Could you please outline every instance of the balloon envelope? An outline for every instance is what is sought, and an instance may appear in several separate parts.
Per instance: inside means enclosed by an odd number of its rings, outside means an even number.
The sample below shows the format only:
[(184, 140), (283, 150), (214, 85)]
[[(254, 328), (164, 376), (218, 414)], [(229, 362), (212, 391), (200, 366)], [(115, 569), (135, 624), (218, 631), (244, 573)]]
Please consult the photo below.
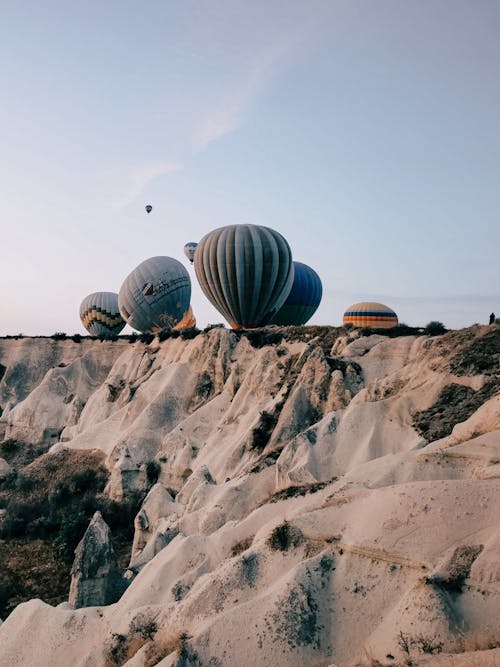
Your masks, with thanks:
[(383, 304), (375, 302), (362, 302), (351, 305), (344, 314), (343, 321), (344, 324), (351, 324), (356, 327), (391, 328), (398, 325), (398, 319), (396, 313), (391, 309)]
[(321, 301), (322, 295), (322, 284), (319, 275), (309, 266), (300, 262), (294, 261), (294, 280), (289, 294), (281, 308), (273, 317), (270, 323), (282, 326), (292, 325), (299, 326), (303, 325), (310, 319), (317, 309)]
[(84, 298), (80, 305), (80, 317), (83, 325), (90, 334), (96, 336), (106, 336), (119, 334), (126, 324), (120, 314), (118, 303), (118, 294), (111, 292), (99, 292), (90, 294)]
[(189, 242), (184, 245), (184, 253), (191, 263), (193, 263), (196, 249), (198, 245), (198, 243), (193, 242)]
[(189, 307), (191, 294), (191, 283), (188, 273), (182, 264), (174, 258), (162, 256), (156, 256), (148, 259), (139, 264), (126, 278), (120, 289), (118, 301), (121, 315), (132, 327), (142, 332), (150, 332), (155, 333), (165, 328), (175, 326), (183, 317)]
[(152, 211), (153, 208), (152, 205), (149, 204), (145, 206), (145, 209), (148, 214)]
[(196, 320), (191, 305), (182, 318), (180, 322), (173, 327), (176, 330), (193, 327), (197, 326), (196, 325)]
[(262, 326), (268, 323), (285, 301), (293, 283), (293, 267), (291, 250), (285, 238), (277, 232), (267, 227), (246, 224), (223, 227), (208, 233), (200, 242), (196, 251), (194, 260), (195, 270), (201, 288), (209, 300), (234, 328), (249, 328)]

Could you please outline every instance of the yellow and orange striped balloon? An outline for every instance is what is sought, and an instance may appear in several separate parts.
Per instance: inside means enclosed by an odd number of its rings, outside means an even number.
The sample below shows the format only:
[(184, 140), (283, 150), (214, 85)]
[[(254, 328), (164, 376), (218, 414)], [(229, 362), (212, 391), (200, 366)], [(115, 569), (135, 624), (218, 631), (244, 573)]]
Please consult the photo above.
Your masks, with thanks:
[(398, 319), (396, 313), (386, 305), (374, 302), (361, 302), (352, 305), (345, 311), (343, 319), (343, 325), (350, 324), (356, 327), (387, 328), (391, 328), (398, 325)]

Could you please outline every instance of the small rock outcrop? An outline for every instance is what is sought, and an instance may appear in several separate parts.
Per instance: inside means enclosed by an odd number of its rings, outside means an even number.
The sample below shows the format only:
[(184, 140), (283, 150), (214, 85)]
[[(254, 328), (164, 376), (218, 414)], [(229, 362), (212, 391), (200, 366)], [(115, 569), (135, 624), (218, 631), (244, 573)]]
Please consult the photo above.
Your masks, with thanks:
[(163, 520), (173, 511), (174, 501), (171, 495), (161, 484), (157, 483), (152, 487), (144, 501), (142, 506), (134, 521), (135, 530), (130, 565), (135, 566), (146, 562), (156, 555), (178, 532), (169, 531), (168, 523)]
[(105, 605), (111, 604), (119, 598), (122, 591), (121, 578), (118, 572), (115, 553), (112, 545), (110, 530), (99, 511), (96, 511), (82, 539), (75, 550), (75, 558), (71, 571), (71, 583), (69, 595), (69, 603), (75, 608)]
[(6, 476), (10, 473), (12, 469), (5, 459), (1, 458), (0, 459), (0, 479), (4, 478)]

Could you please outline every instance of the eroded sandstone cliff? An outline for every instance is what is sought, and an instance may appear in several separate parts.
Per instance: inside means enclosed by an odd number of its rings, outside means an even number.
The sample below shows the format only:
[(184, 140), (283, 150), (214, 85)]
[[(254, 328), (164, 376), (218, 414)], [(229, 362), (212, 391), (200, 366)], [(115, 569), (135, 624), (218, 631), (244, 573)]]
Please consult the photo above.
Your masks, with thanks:
[(459, 664), (495, 664), (500, 636), (499, 538), (500, 462), (500, 328), (473, 328), (436, 337), (364, 335), (352, 330), (312, 327), (258, 331), (244, 335), (217, 328), (185, 341), (180, 337), (149, 343), (117, 341), (0, 340), (2, 440), (55, 457), (68, 449), (94, 456), (99, 449), (109, 474), (104, 494), (111, 502), (146, 496), (137, 517), (124, 594), (115, 604), (74, 609), (66, 603), (54, 608), (37, 599), (18, 606), (0, 628), (0, 665), (126, 665), (130, 667), (189, 665), (322, 665), (427, 664), (425, 660), (470, 660)]

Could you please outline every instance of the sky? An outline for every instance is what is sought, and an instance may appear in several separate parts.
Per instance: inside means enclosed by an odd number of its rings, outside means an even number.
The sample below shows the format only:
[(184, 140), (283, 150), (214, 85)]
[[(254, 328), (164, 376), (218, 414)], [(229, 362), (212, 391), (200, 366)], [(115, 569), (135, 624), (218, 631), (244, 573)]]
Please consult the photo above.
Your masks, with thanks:
[[(84, 333), (79, 317), (79, 302), (92, 291), (118, 291), (125, 277), (148, 256), (167, 255), (183, 261), (193, 281), (192, 305), (200, 327), (224, 320), (199, 289), (193, 269), (184, 257), (182, 246), (225, 224), (249, 223), (270, 226), (286, 236), (295, 259), (313, 266), (323, 281), (323, 300), (310, 323), (340, 325), (347, 306), (362, 300), (379, 301), (395, 309), (401, 322), (420, 326), (437, 319), (452, 329), (487, 321), (491, 310), (500, 315), (500, 39), (500, 2), (496, 0), (201, 0), (0, 0), (0, 334), (50, 335), (55, 332)], [(148, 217), (143, 207), (149, 202), (155, 207)]]

